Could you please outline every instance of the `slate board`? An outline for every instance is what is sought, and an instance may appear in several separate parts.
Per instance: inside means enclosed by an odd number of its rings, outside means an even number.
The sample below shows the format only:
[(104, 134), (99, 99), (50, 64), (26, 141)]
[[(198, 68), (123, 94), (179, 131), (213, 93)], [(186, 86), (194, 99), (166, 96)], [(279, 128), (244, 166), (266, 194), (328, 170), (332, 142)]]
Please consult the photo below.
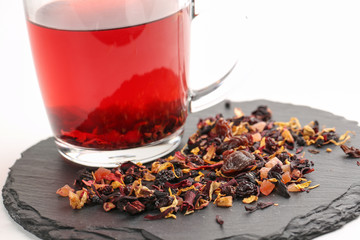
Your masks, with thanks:
[[(231, 208), (215, 208), (212, 203), (205, 209), (187, 216), (177, 213), (177, 219), (167, 219), (152, 221), (144, 219), (144, 214), (136, 216), (130, 216), (118, 211), (104, 212), (100, 206), (87, 207), (81, 210), (72, 210), (69, 206), (68, 200), (56, 195), (55, 191), (66, 183), (72, 184), (76, 173), (81, 167), (63, 160), (57, 152), (53, 139), (49, 138), (35, 145), (24, 152), (21, 159), (17, 160), (10, 172), (2, 192), (5, 206), (11, 217), (28, 231), (43, 239), (200, 239), (310, 239), (337, 229), (358, 216), (360, 212), (360, 169), (355, 160), (347, 158), (340, 148), (333, 145), (329, 147), (334, 151), (328, 153), (323, 148), (316, 156), (306, 151), (306, 157), (315, 162), (315, 171), (307, 175), (308, 180), (312, 180), (314, 184), (320, 184), (319, 188), (312, 190), (308, 193), (292, 193), (290, 199), (286, 199), (273, 194), (260, 199), (264, 201), (272, 201), (279, 204), (253, 213), (247, 213), (244, 208), (244, 204), (236, 200)], [(303, 126), (313, 120), (318, 120), (321, 126), (336, 127), (337, 132), (341, 134), (348, 130), (360, 133), (357, 123), (323, 111), (307, 107), (261, 100), (247, 102), (231, 103), (230, 108), (226, 108), (224, 102), (202, 112), (190, 115), (187, 122), (183, 143), (195, 130), (198, 119), (221, 113), (226, 117), (233, 117), (233, 107), (240, 107), (247, 116), (259, 105), (266, 105), (270, 107), (273, 113), (273, 119), (279, 121), (287, 121), (293, 116), (297, 116)], [(348, 145), (360, 147), (360, 139), (355, 134)], [(222, 227), (215, 220), (216, 215), (221, 215), (225, 222)]]

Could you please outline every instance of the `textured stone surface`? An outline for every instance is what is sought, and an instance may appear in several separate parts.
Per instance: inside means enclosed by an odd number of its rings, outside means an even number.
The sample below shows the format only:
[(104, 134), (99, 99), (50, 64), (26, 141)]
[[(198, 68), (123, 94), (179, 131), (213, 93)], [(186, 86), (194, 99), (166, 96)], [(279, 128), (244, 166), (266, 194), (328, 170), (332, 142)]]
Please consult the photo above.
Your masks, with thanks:
[[(187, 239), (310, 239), (339, 228), (359, 215), (360, 197), (360, 167), (356, 165), (356, 160), (347, 158), (339, 147), (331, 146), (333, 151), (328, 153), (322, 148), (319, 154), (313, 155), (306, 151), (306, 157), (315, 162), (315, 171), (306, 177), (321, 186), (307, 193), (292, 193), (290, 200), (272, 194), (261, 199), (265, 201), (272, 201), (280, 204), (249, 214), (244, 209), (244, 204), (239, 201), (235, 201), (232, 208), (227, 209), (217, 208), (211, 205), (206, 209), (187, 216), (177, 214), (178, 220), (169, 219), (150, 221), (143, 219), (144, 215), (132, 216), (116, 211), (106, 213), (98, 206), (87, 207), (79, 211), (75, 211), (70, 208), (67, 200), (56, 195), (55, 191), (66, 183), (72, 184), (75, 174), (81, 167), (72, 164), (63, 160), (57, 152), (52, 138), (40, 142), (24, 152), (21, 159), (17, 160), (10, 172), (6, 183), (3, 189), (4, 204), (12, 218), (27, 230), (44, 239)], [(351, 130), (359, 134), (360, 130), (356, 123), (330, 113), (302, 106), (272, 102), (263, 100), (249, 102), (231, 103), (230, 109), (226, 109), (223, 102), (208, 110), (189, 116), (183, 142), (193, 133), (199, 117), (213, 116), (221, 112), (226, 117), (232, 117), (234, 107), (240, 107), (247, 115), (259, 105), (267, 105), (273, 110), (273, 119), (280, 121), (287, 121), (293, 116), (297, 116), (303, 126), (313, 120), (319, 120), (320, 126), (335, 127), (340, 134), (347, 130)], [(349, 145), (360, 147), (360, 140), (357, 136), (353, 136)], [(222, 227), (215, 222), (215, 215), (221, 215), (225, 222)]]

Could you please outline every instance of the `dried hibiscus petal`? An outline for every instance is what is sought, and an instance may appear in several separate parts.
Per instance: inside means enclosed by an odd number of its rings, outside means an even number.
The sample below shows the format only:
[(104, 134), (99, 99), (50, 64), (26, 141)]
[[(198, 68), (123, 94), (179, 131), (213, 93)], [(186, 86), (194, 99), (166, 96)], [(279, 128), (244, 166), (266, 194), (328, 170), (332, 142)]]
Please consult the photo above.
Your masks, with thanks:
[(313, 154), (317, 154), (321, 152), (320, 151), (315, 149), (309, 149), (308, 151)]
[(350, 157), (356, 158), (360, 158), (360, 149), (358, 149), (352, 146), (353, 147), (349, 147), (345, 145), (342, 145), (340, 146), (341, 148), (344, 152), (346, 154)]
[(185, 198), (181, 206), (181, 211), (190, 211), (194, 210), (194, 202), (196, 195), (196, 193), (192, 190), (188, 190), (190, 191), (186, 191), (185, 196)]
[(252, 206), (245, 206), (245, 210), (250, 213), (260, 209), (263, 209), (271, 206), (275, 204), (272, 202), (257, 202), (256, 205)]
[(145, 205), (140, 202), (140, 201), (137, 200), (132, 202), (127, 202), (127, 203), (125, 207), (125, 211), (131, 214), (132, 215), (137, 214), (145, 210)]
[(151, 220), (157, 220), (165, 218), (168, 214), (173, 212), (175, 209), (176, 208), (173, 207), (169, 208), (162, 212), (156, 215), (153, 215), (147, 214), (144, 218)]

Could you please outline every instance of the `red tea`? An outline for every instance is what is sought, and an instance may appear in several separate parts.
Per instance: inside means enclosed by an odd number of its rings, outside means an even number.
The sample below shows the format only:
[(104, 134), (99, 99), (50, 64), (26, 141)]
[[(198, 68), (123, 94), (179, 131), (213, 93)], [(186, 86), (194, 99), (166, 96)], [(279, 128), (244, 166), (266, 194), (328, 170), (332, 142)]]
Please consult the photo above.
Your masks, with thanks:
[[(190, 24), (189, 9), (185, 8), (166, 17), (146, 23), (128, 27), (115, 27), (90, 30), (81, 30), (69, 28), (67, 26), (56, 28), (44, 26), (41, 22), (60, 22), (59, 18), (70, 22), (74, 15), (70, 10), (68, 16), (61, 9), (66, 1), (60, 1), (43, 6), (38, 11), (43, 19), (42, 21), (28, 21), (28, 26), (37, 73), (43, 97), (51, 124), (56, 137), (66, 142), (83, 147), (112, 150), (141, 146), (161, 139), (172, 134), (183, 126), (187, 113), (187, 104), (188, 90), (186, 80), (188, 75), (189, 59), (189, 38)], [(93, 15), (77, 13), (77, 17), (83, 22), (93, 21)], [(86, 11), (101, 11), (104, 9), (92, 9), (90, 5)], [(61, 16), (56, 14), (57, 8), (62, 11)], [(111, 6), (112, 12), (116, 11), (116, 7)], [(123, 14), (119, 11), (118, 15)]]

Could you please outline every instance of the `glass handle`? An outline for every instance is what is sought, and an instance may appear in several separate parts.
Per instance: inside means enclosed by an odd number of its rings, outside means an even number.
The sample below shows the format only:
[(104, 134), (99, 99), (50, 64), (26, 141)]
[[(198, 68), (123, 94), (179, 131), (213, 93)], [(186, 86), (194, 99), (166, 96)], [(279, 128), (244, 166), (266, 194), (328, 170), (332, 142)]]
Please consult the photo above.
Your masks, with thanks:
[(230, 81), (227, 78), (233, 71), (237, 64), (237, 62), (234, 63), (234, 64), (227, 73), (215, 82), (204, 88), (199, 90), (190, 90), (190, 112), (192, 113), (196, 112), (201, 111), (218, 103), (224, 100), (229, 90)]
[[(227, 55), (220, 57), (221, 61), (213, 61), (209, 64), (203, 61), (203, 56), (209, 56), (209, 52), (213, 55), (208, 59), (213, 59), (217, 52), (210, 48), (220, 43), (222, 44), (217, 46), (222, 53), (234, 53), (233, 44), (229, 44), (229, 41), (222, 41), (223, 39), (218, 40), (215, 45), (208, 45), (216, 42), (213, 40), (214, 34), (221, 35), (222, 31), (226, 36), (230, 36), (229, 28), (224, 28), (223, 24), (232, 24), (229, 21), (224, 23), (215, 21), (215, 26), (214, 23), (213, 15), (217, 10), (216, 5), (209, 5), (209, 1), (195, 0), (191, 0), (191, 17), (193, 21), (196, 18), (192, 25), (197, 27), (193, 33), (197, 33), (201, 32), (203, 35), (197, 40), (201, 39), (202, 41), (198, 41), (194, 49), (192, 49), (192, 53), (196, 50), (200, 50), (201, 54), (196, 56), (200, 56), (201, 62), (198, 62), (194, 65), (197, 69), (201, 76), (196, 76), (195, 81), (199, 78), (208, 79), (208, 82), (213, 82), (205, 87), (201, 86), (195, 88), (191, 87), (189, 89), (189, 96), (190, 100), (189, 105), (189, 112), (192, 113), (200, 111), (210, 107), (224, 100), (234, 82), (229, 77), (237, 65), (237, 56), (234, 58)], [(221, 70), (221, 74), (215, 73), (208, 76), (201, 74), (201, 71), (206, 71), (214, 68)], [(226, 51), (222, 51), (225, 44), (227, 48)], [(194, 25), (195, 21), (199, 25)], [(215, 10), (215, 12), (211, 12), (211, 10)], [(221, 28), (221, 32), (219, 32), (219, 28)], [(205, 50), (205, 52), (201, 52), (201, 50)], [(206, 38), (202, 39), (204, 35)]]

